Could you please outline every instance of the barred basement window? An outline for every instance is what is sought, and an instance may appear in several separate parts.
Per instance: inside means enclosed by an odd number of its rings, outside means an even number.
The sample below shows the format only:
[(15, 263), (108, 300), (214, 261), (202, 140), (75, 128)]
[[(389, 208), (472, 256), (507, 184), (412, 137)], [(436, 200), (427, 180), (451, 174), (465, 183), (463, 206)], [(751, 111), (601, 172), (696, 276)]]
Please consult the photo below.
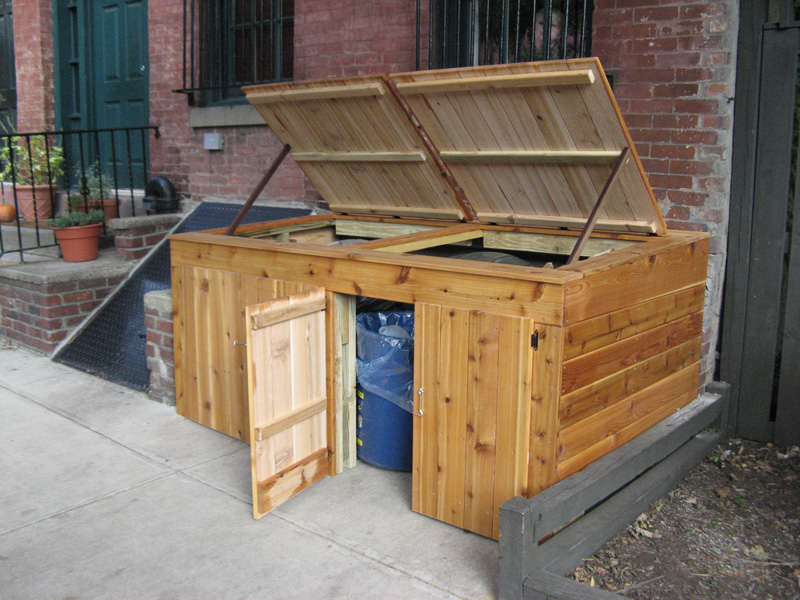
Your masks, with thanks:
[(189, 94), (190, 104), (203, 105), (244, 100), (240, 88), (245, 85), (291, 80), (293, 76), (294, 44), (294, 0), (184, 0), (183, 29), (183, 88), (174, 91)]
[[(428, 68), (444, 68), (581, 57), (590, 55), (591, 45), (592, 16), (594, 5), (592, 0), (429, 0), (428, 47)], [(420, 49), (426, 45), (422, 42), (423, 0), (417, 0), (417, 69), (421, 68)]]

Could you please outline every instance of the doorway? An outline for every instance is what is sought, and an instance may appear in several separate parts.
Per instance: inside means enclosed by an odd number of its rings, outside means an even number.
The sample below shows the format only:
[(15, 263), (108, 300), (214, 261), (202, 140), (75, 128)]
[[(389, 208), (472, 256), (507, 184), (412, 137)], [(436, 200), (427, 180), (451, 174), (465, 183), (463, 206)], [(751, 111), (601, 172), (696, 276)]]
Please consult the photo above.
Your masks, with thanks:
[(56, 116), (58, 128), (64, 131), (92, 131), (89, 136), (68, 136), (64, 141), (67, 160), (72, 170), (94, 165), (101, 171), (123, 184), (138, 188), (144, 187), (148, 149), (147, 131), (133, 129), (149, 126), (149, 70), (147, 0), (70, 0), (54, 3), (54, 40), (56, 67)]

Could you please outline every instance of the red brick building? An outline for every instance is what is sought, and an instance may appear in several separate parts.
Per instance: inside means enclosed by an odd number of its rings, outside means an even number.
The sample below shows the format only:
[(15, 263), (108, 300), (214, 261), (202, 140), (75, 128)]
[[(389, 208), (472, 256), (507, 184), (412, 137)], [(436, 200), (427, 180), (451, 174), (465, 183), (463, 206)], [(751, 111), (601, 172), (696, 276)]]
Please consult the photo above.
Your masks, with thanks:
[[(712, 238), (704, 344), (704, 380), (711, 379), (719, 322), (729, 204), (738, 3), (733, 0), (597, 0), (591, 18), (591, 54), (599, 57), (612, 78), (615, 93), (669, 228), (710, 231)], [(149, 140), (151, 174), (165, 175), (188, 200), (212, 198), (245, 199), (281, 146), (249, 106), (236, 101), (231, 92), (200, 81), (204, 62), (217, 50), (193, 23), (194, 11), (213, 10), (219, 1), (164, 0), (142, 4), (145, 18), (148, 61), (142, 61), (142, 71), (149, 75), (148, 122), (159, 126), (161, 135)], [(346, 3), (300, 0), (284, 2), (282, 19), (273, 19), (269, 36), (263, 28), (247, 52), (279, 39), (281, 63), (271, 66), (285, 78), (303, 79), (415, 70), (417, 58), (417, 3), (400, 3), (387, 0), (356, 0)], [(63, 127), (64, 111), (59, 114), (65, 53), (58, 30), (64, 17), (54, 13), (52, 0), (13, 1), (19, 132)], [(325, 204), (296, 165), (287, 160), (262, 196), (277, 201)], [(421, 2), (419, 48), (421, 65), (427, 65), (429, 2)], [(208, 134), (219, 134), (221, 149), (203, 149)], [(78, 18), (83, 3), (75, 2)]]

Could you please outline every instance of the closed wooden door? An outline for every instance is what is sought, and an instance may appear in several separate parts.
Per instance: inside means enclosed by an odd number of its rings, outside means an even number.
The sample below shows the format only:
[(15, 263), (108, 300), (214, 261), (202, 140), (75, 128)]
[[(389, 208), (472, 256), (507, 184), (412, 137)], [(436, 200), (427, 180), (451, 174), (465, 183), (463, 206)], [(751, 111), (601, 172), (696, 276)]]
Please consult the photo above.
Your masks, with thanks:
[(465, 310), (417, 303), (415, 321), (415, 400), (412, 510), (489, 537), (499, 537), (499, 511), (501, 504), (515, 496), (526, 495), (528, 457), (527, 453), (530, 422), (534, 322), (530, 319), (502, 316), (474, 310)]
[(324, 288), (246, 307), (250, 433), (254, 517), (259, 518), (329, 473), (327, 426), (325, 316), (326, 300)]

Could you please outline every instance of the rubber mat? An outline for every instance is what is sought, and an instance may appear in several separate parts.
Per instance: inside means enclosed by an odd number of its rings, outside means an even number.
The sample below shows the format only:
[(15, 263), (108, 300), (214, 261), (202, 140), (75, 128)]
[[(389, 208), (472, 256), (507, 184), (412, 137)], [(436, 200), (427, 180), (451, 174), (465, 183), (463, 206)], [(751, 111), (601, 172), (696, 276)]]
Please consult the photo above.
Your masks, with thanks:
[[(146, 332), (144, 324), (144, 294), (153, 291), (171, 288), (169, 240), (165, 240), (150, 253), (130, 276), (117, 288), (79, 333), (56, 353), (53, 360), (137, 390), (148, 389), (150, 375), (146, 362)], [(231, 224), (241, 208), (240, 204), (202, 203), (175, 230), (179, 233), (223, 227)], [(253, 206), (243, 220), (243, 224), (309, 215), (308, 210)]]

